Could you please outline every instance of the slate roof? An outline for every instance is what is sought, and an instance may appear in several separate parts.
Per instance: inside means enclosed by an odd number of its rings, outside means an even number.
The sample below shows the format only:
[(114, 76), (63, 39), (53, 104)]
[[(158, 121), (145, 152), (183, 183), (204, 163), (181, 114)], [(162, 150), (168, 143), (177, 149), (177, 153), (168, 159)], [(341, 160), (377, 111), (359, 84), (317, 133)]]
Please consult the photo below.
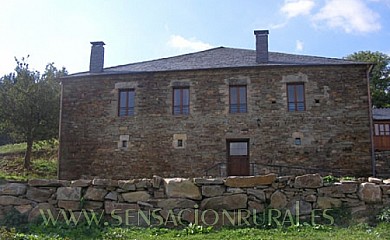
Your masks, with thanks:
[(390, 108), (374, 108), (373, 110), (372, 108), (373, 115), (373, 119), (376, 120), (390, 120)]
[(282, 66), (305, 65), (332, 65), (355, 64), (366, 64), (368, 63), (355, 62), (342, 59), (300, 55), (273, 52), (269, 52), (269, 61), (266, 63), (256, 63), (256, 51), (254, 50), (232, 48), (220, 47), (207, 50), (188, 54), (154, 60), (135, 63), (106, 68), (100, 73), (92, 73), (86, 72), (69, 75), (69, 77), (109, 74), (119, 74), (143, 72), (179, 71), (184, 70), (210, 69), (221, 68), (251, 67), (262, 66)]

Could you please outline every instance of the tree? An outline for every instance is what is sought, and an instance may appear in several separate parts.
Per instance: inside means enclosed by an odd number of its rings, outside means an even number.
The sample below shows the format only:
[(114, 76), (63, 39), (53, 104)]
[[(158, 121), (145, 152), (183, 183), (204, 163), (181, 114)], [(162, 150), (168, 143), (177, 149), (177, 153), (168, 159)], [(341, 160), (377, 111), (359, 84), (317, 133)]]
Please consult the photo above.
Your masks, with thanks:
[(370, 88), (372, 100), (372, 105), (377, 108), (390, 107), (390, 57), (384, 53), (378, 52), (364, 51), (360, 51), (347, 56), (346, 59), (357, 61), (374, 63), (375, 64), (371, 74)]
[(14, 72), (0, 78), (0, 130), (5, 130), (14, 140), (27, 142), (27, 146), (24, 158), (24, 168), (31, 170), (31, 158), (32, 148), (34, 141), (53, 138), (58, 136), (60, 85), (57, 79), (67, 74), (65, 67), (59, 70), (51, 63), (46, 66), (43, 76), (37, 71), (30, 70), (25, 58), (21, 60), (15, 59), (17, 64)]

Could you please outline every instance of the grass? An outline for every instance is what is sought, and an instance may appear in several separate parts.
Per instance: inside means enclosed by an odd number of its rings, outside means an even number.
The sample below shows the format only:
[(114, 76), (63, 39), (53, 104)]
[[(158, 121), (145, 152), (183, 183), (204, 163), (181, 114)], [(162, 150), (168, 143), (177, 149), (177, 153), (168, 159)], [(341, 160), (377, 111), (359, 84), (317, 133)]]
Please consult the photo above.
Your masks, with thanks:
[(57, 157), (58, 141), (48, 140), (40, 141), (34, 144), (33, 148), (32, 159), (32, 171), (27, 171), (23, 168), (23, 164), (24, 154), (26, 147), (26, 143), (12, 144), (0, 146), (0, 179), (14, 180), (23, 181), (34, 178), (53, 179), (57, 178)]
[(157, 239), (191, 239), (195, 240), (220, 239), (241, 239), (245, 240), (264, 239), (322, 239), (326, 240), (333, 239), (390, 239), (390, 223), (382, 223), (375, 227), (370, 227), (366, 225), (356, 225), (348, 228), (315, 226), (303, 226), (271, 229), (251, 228), (243, 228), (212, 230), (206, 233), (200, 232), (196, 232), (191, 234), (185, 229), (180, 230), (163, 228), (138, 228), (134, 227), (122, 228), (115, 227), (79, 226), (58, 226), (28, 225), (28, 232), (19, 231), (14, 229), (1, 228), (0, 233), (0, 239), (45, 239), (49, 240), (80, 239), (96, 239), (113, 240), (138, 239), (142, 240)]
[(11, 154), (20, 153), (24, 153), (25, 150), (27, 146), (26, 143), (19, 143), (17, 144), (12, 144), (4, 145), (0, 146), (0, 154)]

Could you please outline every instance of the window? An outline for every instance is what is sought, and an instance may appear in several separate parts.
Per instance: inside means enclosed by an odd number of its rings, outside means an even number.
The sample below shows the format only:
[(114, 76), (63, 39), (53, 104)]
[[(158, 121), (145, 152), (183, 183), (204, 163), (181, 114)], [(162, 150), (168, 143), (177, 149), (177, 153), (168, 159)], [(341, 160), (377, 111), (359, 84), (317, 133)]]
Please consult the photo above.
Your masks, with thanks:
[(129, 135), (120, 135), (119, 138), (118, 145), (118, 149), (121, 150), (127, 150), (129, 146), (129, 139), (130, 141)]
[(390, 123), (382, 123), (378, 124), (376, 122), (374, 125), (375, 131), (375, 135), (378, 136), (390, 136)]
[(247, 156), (248, 154), (248, 142), (230, 142), (230, 146), (229, 155), (232, 156)]
[(288, 85), (287, 83), (287, 87), (288, 107), (288, 111), (305, 111), (305, 101), (304, 84), (302, 83), (289, 83)]
[(130, 116), (134, 115), (134, 111), (135, 93), (134, 89), (123, 89), (119, 90), (119, 111), (118, 115), (121, 116)]
[(246, 86), (230, 86), (229, 89), (229, 112), (232, 113), (246, 113), (247, 111), (247, 93)]
[(183, 147), (183, 141), (184, 140), (181, 139), (177, 140), (177, 147)]
[(185, 88), (174, 88), (173, 91), (173, 115), (188, 115), (189, 113), (189, 106), (190, 102), (189, 93), (189, 88), (187, 87)]

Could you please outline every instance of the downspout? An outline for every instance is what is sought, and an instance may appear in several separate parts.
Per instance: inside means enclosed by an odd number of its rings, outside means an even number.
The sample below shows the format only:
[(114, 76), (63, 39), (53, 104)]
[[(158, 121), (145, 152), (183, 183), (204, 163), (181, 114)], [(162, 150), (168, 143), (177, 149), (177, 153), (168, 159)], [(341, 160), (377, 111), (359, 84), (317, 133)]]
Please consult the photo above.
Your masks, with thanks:
[(369, 115), (370, 131), (371, 151), (371, 158), (372, 176), (375, 177), (376, 175), (376, 167), (375, 152), (373, 130), (373, 120), (372, 107), (372, 103), (370, 89), (370, 74), (374, 66), (373, 64), (369, 64), (368, 67), (366, 74), (367, 79), (368, 99)]
[(63, 97), (64, 87), (62, 82), (61, 80), (60, 86), (61, 84), (60, 102), (59, 122), (59, 134), (58, 138), (59, 142), (58, 149), (58, 158), (57, 175), (57, 179), (62, 179), (61, 171), (62, 165), (62, 147), (61, 145), (63, 144), (62, 139), (62, 126), (61, 128), (62, 123), (63, 103)]

